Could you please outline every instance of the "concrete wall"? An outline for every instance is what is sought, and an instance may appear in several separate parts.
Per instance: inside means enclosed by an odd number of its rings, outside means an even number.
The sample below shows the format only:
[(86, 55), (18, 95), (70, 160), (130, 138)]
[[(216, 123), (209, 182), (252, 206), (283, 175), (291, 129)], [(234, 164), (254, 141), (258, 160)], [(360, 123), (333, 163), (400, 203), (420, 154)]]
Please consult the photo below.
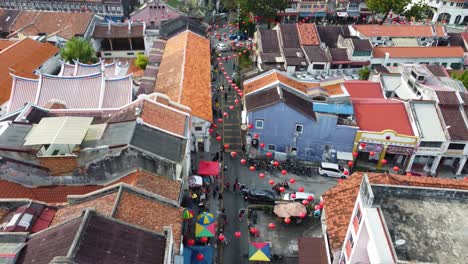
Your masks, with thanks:
[[(287, 147), (297, 147), (297, 158), (304, 160), (322, 160), (323, 151), (327, 145), (331, 149), (350, 152), (352, 149), (354, 138), (358, 127), (337, 126), (337, 117), (332, 115), (317, 114), (317, 120), (313, 120), (299, 112), (291, 108), (282, 101), (272, 106), (248, 113), (248, 118), (249, 122), (255, 125), (255, 119), (264, 119), (264, 129), (258, 129), (255, 127), (249, 131), (252, 135), (256, 133), (260, 135), (260, 142), (267, 144), (274, 144), (276, 147), (276, 151), (285, 152)], [(299, 134), (295, 134), (296, 124), (303, 124), (303, 133)]]
[(48, 168), (50, 171), (51, 175), (57, 175), (65, 173), (69, 173), (75, 169), (78, 165), (77, 158), (75, 157), (59, 157), (55, 156), (53, 157), (38, 157), (39, 162), (41, 167), (42, 166)]
[(126, 51), (101, 51), (101, 57), (104, 58), (136, 58), (136, 57), (138, 53), (145, 53), (145, 50), (128, 50)]
[(394, 63), (401, 64), (413, 64), (430, 63), (428, 64), (433, 65), (437, 62), (440, 66), (442, 63), (447, 63), (447, 66), (451, 66), (452, 63), (460, 63), (462, 68), (463, 66), (463, 58), (409, 58), (395, 58), (389, 57), (388, 59), (384, 58), (372, 58), (371, 61), (371, 65), (375, 65), (379, 64), (384, 66), (389, 63), (393, 66)]

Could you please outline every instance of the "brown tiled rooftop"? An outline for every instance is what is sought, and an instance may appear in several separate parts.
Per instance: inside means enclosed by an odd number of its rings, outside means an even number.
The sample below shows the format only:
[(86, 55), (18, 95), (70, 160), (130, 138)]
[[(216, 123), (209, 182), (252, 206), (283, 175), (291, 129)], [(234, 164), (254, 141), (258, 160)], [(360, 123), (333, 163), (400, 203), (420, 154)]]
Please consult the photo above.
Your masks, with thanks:
[[(350, 178), (343, 181), (323, 194), (324, 208), (326, 216), (327, 232), (331, 251), (340, 250), (343, 244), (359, 189), (363, 175), (361, 172), (355, 172)], [(368, 173), (369, 182), (372, 184), (380, 184), (422, 187), (456, 189), (468, 190), (468, 181), (453, 179), (426, 177), (407, 176), (376, 173)]]
[(390, 58), (418, 58), (422, 57), (439, 58), (463, 58), (464, 54), (464, 51), (462, 47), (456, 47), (438, 46), (436, 47), (375, 47), (373, 51), (373, 57), (378, 58), (385, 58), (385, 53), (389, 53)]
[(47, 35), (56, 34), (65, 39), (70, 39), (76, 35), (84, 35), (93, 19), (94, 15), (93, 13), (72, 12), (58, 12), (23, 10), (18, 16), (16, 21), (11, 27), (12, 32), (20, 30), (22, 34), (31, 35), (37, 35), (40, 33), (46, 33)]
[(302, 24), (297, 24), (297, 26), (299, 34), (300, 44), (303, 46), (311, 46), (320, 45), (319, 35), (318, 34), (317, 29), (315, 24), (309, 23), (303, 23), (305, 24), (300, 23)]
[(94, 31), (93, 29), (92, 37), (101, 39), (106, 38), (140, 38), (144, 36), (144, 27), (142, 23), (131, 24), (129, 31), (129, 28), (128, 21), (127, 23), (119, 24), (111, 23), (109, 31), (109, 24), (95, 24)]
[(128, 184), (162, 196), (170, 199), (175, 201), (179, 200), (181, 189), (181, 182), (177, 181), (171, 180), (163, 176), (160, 176), (143, 170), (139, 170), (132, 173), (125, 177), (127, 179), (123, 180)]
[(16, 75), (27, 78), (35, 78), (34, 71), (35, 70), (49, 59), (59, 52), (58, 48), (48, 43), (41, 43), (29, 38), (26, 38), (0, 51), (0, 105), (7, 101), (10, 97), (12, 85), (12, 79), (9, 73), (13, 73)]
[(272, 71), (272, 72), (259, 78), (252, 81), (244, 84), (244, 89), (247, 94), (267, 86), (277, 81), (278, 81), (290, 87), (298, 90), (305, 93), (307, 92), (307, 89), (314, 87), (318, 87), (320, 83), (308, 82), (301, 82), (288, 77), (276, 72), (277, 71)]
[(460, 105), (460, 102), (455, 91), (436, 91), (437, 98), (439, 99), (439, 104), (444, 105)]
[(212, 122), (211, 77), (210, 44), (209, 40), (190, 31), (185, 31), (171, 38), (167, 41), (162, 60), (157, 77), (154, 91), (168, 95), (171, 100), (191, 108), (193, 115), (207, 121)]
[(367, 37), (431, 37), (436, 36), (443, 37), (447, 35), (447, 34), (443, 28), (443, 26), (434, 26), (434, 32), (432, 25), (407, 25), (409, 24), (401, 25), (384, 25), (370, 24), (368, 25), (353, 25), (353, 27), (363, 35)]
[(444, 119), (445, 123), (448, 127), (447, 128), (451, 140), (457, 140), (468, 141), (468, 128), (464, 118), (462, 112), (463, 111), (459, 105), (438, 105)]

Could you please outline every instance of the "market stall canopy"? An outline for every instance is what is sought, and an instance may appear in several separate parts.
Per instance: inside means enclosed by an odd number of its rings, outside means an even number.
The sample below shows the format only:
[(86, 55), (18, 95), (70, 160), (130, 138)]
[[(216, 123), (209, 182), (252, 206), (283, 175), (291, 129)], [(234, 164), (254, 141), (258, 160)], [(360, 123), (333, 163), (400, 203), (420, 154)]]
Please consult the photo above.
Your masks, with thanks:
[(194, 214), (194, 212), (190, 209), (184, 209), (182, 217), (184, 220), (188, 220), (193, 218)]
[(303, 204), (295, 202), (296, 203), (287, 203), (275, 205), (274, 210), (274, 212), (277, 216), (282, 217), (291, 217), (300, 216), (302, 212), (303, 213), (306, 213), (307, 211), (306, 207)]
[(210, 224), (214, 222), (214, 215), (211, 213), (205, 212), (197, 216), (197, 221), (198, 223), (206, 225), (206, 224)]
[(214, 237), (214, 236), (216, 232), (216, 223), (214, 222), (210, 224), (204, 225), (197, 222), (195, 228), (195, 237), (199, 238), (200, 237)]
[(269, 262), (271, 257), (271, 246), (269, 242), (249, 242), (249, 261), (258, 261)]
[(219, 174), (219, 162), (204, 161), (200, 161), (198, 167), (198, 175), (203, 176), (218, 176)]
[(189, 176), (188, 181), (190, 187), (193, 187), (202, 186), (203, 182), (203, 181), (202, 177), (195, 175), (191, 175), (193, 176)]

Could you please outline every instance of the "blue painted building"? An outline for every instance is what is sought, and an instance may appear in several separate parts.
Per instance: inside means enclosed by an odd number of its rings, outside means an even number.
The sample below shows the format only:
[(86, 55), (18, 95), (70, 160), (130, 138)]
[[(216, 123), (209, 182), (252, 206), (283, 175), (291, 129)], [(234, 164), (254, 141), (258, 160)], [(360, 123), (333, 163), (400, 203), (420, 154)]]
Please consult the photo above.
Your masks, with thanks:
[(306, 99), (306, 96), (285, 88), (276, 87), (266, 88), (246, 95), (245, 100), (245, 105), (248, 122), (253, 124), (253, 128), (249, 130), (250, 135), (259, 134), (259, 142), (265, 143), (264, 151), (260, 153), (260, 155), (266, 151), (284, 152), (289, 156), (295, 156), (298, 160), (319, 161), (326, 155), (334, 151), (351, 152), (355, 136), (358, 126), (343, 125), (346, 121), (334, 114), (314, 112), (314, 108), (313, 103)]

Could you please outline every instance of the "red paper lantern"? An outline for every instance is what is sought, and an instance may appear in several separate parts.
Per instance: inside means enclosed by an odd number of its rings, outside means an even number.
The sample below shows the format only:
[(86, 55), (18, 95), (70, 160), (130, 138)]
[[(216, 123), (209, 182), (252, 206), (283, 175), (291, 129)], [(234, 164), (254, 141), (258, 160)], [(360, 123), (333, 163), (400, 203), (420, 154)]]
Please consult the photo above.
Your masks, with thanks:
[(229, 106), (230, 111), (231, 110), (234, 110), (235, 107), (233, 106)]
[(221, 136), (217, 136), (216, 139), (219, 143), (220, 142), (222, 138)]
[(193, 246), (195, 244), (195, 240), (191, 239), (190, 238), (187, 242), (188, 247), (189, 246)]
[(349, 172), (346, 170), (342, 172), (344, 173), (343, 174), (347, 176), (348, 174), (349, 176)]
[(287, 173), (287, 171), (286, 170), (283, 170), (282, 169), (281, 174), (286, 175)]
[(240, 238), (241, 236), (241, 232), (240, 231), (236, 231), (234, 235), (235, 235), (236, 238)]
[(267, 152), (266, 155), (267, 157), (271, 158), (273, 154), (271, 152)]
[(273, 164), (276, 168), (277, 167), (279, 166), (279, 162), (278, 161), (274, 161)]
[(298, 192), (304, 192), (304, 188), (303, 187), (299, 187), (298, 190)]
[(265, 178), (265, 174), (263, 173), (259, 173), (259, 177), (262, 179)]
[(320, 210), (320, 209), (319, 205), (317, 205), (314, 207), (315, 211)]
[(353, 165), (353, 162), (352, 161), (348, 161), (347, 165), (350, 167), (354, 166)]
[(224, 148), (225, 150), (229, 149), (229, 144), (224, 144)]
[(224, 73), (225, 69), (226, 68), (221, 68), (221, 72), (222, 70)]
[(242, 92), (238, 92), (239, 96), (242, 97), (243, 95), (243, 93)]
[(395, 172), (399, 171), (400, 168), (398, 166), (394, 166), (393, 169)]
[(301, 212), (299, 215), (300, 218), (302, 219), (306, 217), (306, 213), (305, 212)]
[(306, 206), (309, 204), (309, 201), (307, 200), (303, 200), (302, 203), (305, 207)]
[(259, 134), (254, 134), (254, 138), (257, 139), (259, 138)]
[(218, 120), (218, 123), (222, 123), (223, 121), (223, 119), (222, 118), (218, 118), (217, 122)]
[(291, 223), (291, 219), (288, 217), (287, 216), (284, 220), (284, 223), (289, 224)]
[(196, 257), (198, 261), (203, 261), (204, 259), (204, 255), (201, 253), (199, 253), (199, 255), (198, 253)]
[[(212, 124), (213, 128), (217, 128), (217, 124), (213, 124), (213, 126)], [(222, 119), (221, 118), (221, 120), (222, 120)]]
[(293, 199), (297, 198), (296, 197), (296, 194), (294, 193), (293, 193), (289, 196)]
[(248, 124), (248, 128), (251, 129), (253, 128), (253, 124)]
[(222, 234), (221, 233), (218, 237), (218, 240), (222, 242), (223, 241), (225, 240), (225, 236)]
[(357, 152), (353, 152), (352, 154), (354, 158), (355, 156), (355, 159), (358, 155), (358, 153)]
[(224, 112), (223, 115), (224, 117), (228, 117), (228, 113), (226, 112)]
[(263, 142), (259, 144), (261, 148), (264, 148), (265, 146), (265, 142), (264, 144)]
[(240, 162), (242, 165), (246, 164), (247, 160), (246, 162), (246, 159), (241, 159)]
[(232, 153), (231, 151), (231, 155), (233, 158), (237, 156), (237, 152), (233, 151)]
[(268, 226), (268, 228), (273, 229), (276, 227), (274, 223), (269, 223)]
[(365, 148), (366, 146), (366, 144), (365, 143), (361, 143), (360, 146), (361, 148)]
[(208, 130), (211, 135), (214, 131), (214, 129), (213, 128), (209, 128), (209, 130)]
[(374, 151), (370, 151), (369, 154), (371, 157), (375, 155), (375, 152)]
[(234, 101), (236, 105), (239, 103), (239, 99), (235, 99), (235, 101)]
[(250, 166), (249, 169), (251, 171), (255, 171), (256, 167), (255, 169), (255, 166)]
[(281, 186), (279, 189), (280, 192), (284, 192), (285, 191), (285, 187)]
[(202, 243), (207, 243), (208, 242), (208, 238), (206, 237), (201, 237), (201, 239), (200, 239)]
[(385, 165), (386, 163), (387, 165), (387, 160), (386, 159), (382, 159), (381, 162), (381, 164)]
[(247, 50), (243, 50), (243, 52), (245, 55), (248, 51)]
[(315, 198), (311, 195), (310, 194), (307, 198), (308, 201), (313, 201), (314, 199)]
[(257, 232), (256, 228), (252, 227), (252, 229), (251, 227), (249, 231), (251, 232), (249, 233), (255, 234)]
[(293, 184), (297, 181), (293, 178), (292, 178), (288, 181), (292, 184)]
[(273, 180), (269, 180), (269, 184), (272, 185), (274, 185), (274, 181)]
[(319, 206), (320, 210), (321, 209), (324, 207), (324, 203), (325, 202), (321, 201), (318, 206)]

